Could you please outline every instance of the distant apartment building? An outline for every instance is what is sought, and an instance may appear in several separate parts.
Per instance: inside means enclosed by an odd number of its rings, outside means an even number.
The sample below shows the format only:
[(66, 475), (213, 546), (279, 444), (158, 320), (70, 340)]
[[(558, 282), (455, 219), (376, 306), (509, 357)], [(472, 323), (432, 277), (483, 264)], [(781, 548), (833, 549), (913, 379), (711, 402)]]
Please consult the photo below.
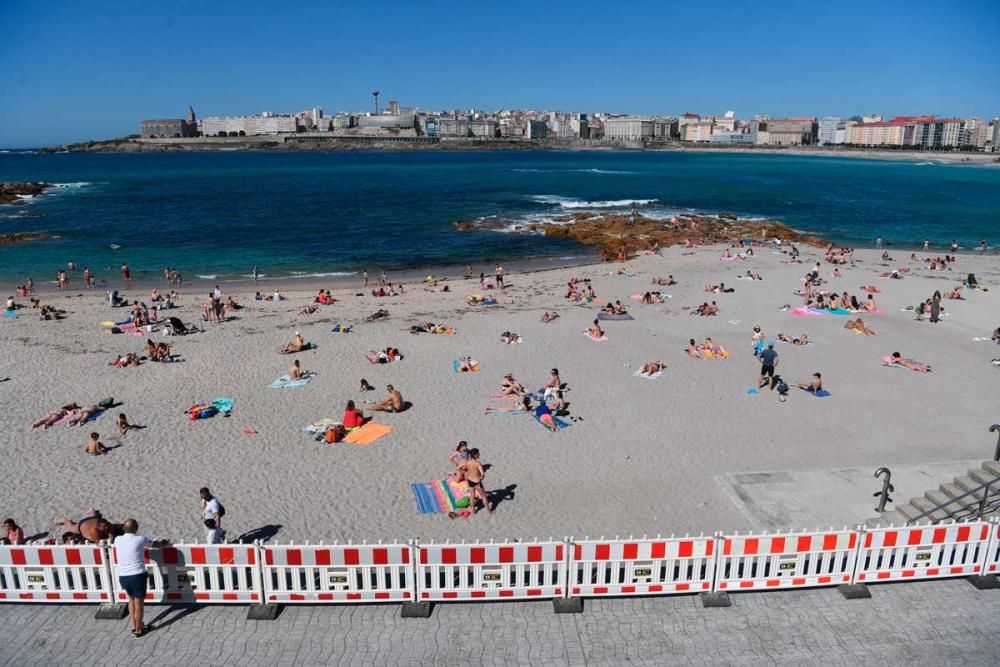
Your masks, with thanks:
[(678, 126), (681, 138), (683, 138), (683, 127), (688, 124), (693, 123), (700, 122), (702, 117), (698, 114), (687, 112), (680, 115), (678, 119)]
[(140, 124), (140, 136), (144, 138), (171, 138), (194, 137), (198, 135), (198, 125), (193, 108), (189, 106), (187, 119), (164, 119), (142, 120)]
[(678, 120), (673, 118), (655, 118), (653, 127), (654, 131), (654, 139), (661, 141), (669, 141), (679, 138), (678, 127)]
[(867, 114), (862, 116), (861, 122), (866, 124), (883, 122), (883, 116), (879, 114)]
[(444, 138), (469, 137), (469, 122), (467, 118), (463, 117), (444, 117), (438, 118), (437, 127), (437, 136)]
[(639, 141), (650, 139), (654, 136), (654, 121), (648, 118), (630, 116), (626, 117), (607, 118), (604, 123), (604, 138), (608, 140)]
[(710, 116), (706, 120), (711, 121), (714, 126), (714, 130), (720, 132), (734, 132), (736, 129), (737, 119), (734, 111), (727, 111), (724, 115)]
[(296, 117), (289, 115), (276, 115), (270, 112), (265, 112), (261, 115), (226, 117), (205, 117), (198, 122), (200, 131), (203, 136), (247, 136), (270, 135), (286, 133), (294, 133), (299, 129)]
[(708, 120), (701, 121), (689, 122), (680, 127), (681, 137), (681, 141), (692, 142), (709, 142), (712, 134), (714, 125), (712, 121)]
[(877, 121), (879, 122), (864, 122), (855, 124), (851, 127), (849, 136), (846, 143), (865, 146), (900, 146), (904, 144), (905, 134), (905, 125), (897, 123)]
[(715, 145), (753, 146), (755, 142), (755, 137), (752, 133), (735, 131), (717, 131), (712, 133), (709, 139), (709, 143)]
[(524, 134), (525, 138), (534, 140), (545, 139), (548, 137), (548, 127), (546, 122), (542, 120), (528, 120), (524, 127)]
[(989, 142), (991, 151), (994, 152), (1000, 152), (1000, 117), (993, 119), (990, 126), (991, 130)]
[(784, 146), (807, 145), (815, 143), (818, 130), (818, 124), (815, 118), (776, 118), (760, 117), (751, 123), (751, 129), (756, 136), (755, 142), (759, 145)]
[(978, 149), (983, 149), (989, 140), (990, 132), (990, 125), (979, 118), (975, 118), (966, 120), (965, 138), (962, 144), (972, 146)]
[(498, 125), (497, 120), (483, 119), (469, 121), (468, 126), (470, 135), (477, 138), (494, 138), (499, 136), (498, 129)]
[(357, 121), (358, 127), (365, 129), (377, 129), (389, 131), (409, 129), (414, 129), (416, 126), (416, 119), (413, 113), (398, 113), (394, 115), (387, 114), (369, 115), (358, 116)]
[(821, 145), (827, 144), (830, 145), (837, 143), (837, 134), (838, 128), (842, 126), (843, 119), (839, 117), (828, 116), (818, 121), (818, 126), (817, 143)]

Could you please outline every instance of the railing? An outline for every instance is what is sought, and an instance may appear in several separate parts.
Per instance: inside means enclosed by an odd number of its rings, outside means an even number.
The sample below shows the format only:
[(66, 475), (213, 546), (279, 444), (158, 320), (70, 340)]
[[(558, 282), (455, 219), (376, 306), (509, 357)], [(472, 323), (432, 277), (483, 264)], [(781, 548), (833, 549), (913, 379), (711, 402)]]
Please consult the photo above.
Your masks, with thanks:
[[(911, 525), (920, 520), (955, 504), (959, 503), (964, 509), (954, 513), (950, 513), (954, 519), (965, 518), (973, 518), (980, 519), (987, 514), (988, 501), (993, 486), (1000, 481), (1000, 476), (994, 478), (945, 502), (937, 504), (907, 521), (905, 525)], [(967, 504), (960, 503), (961, 501), (980, 492), (983, 493), (976, 510), (971, 510)], [(1000, 500), (1000, 495), (996, 495), (993, 503), (989, 503), (989, 507), (992, 511)]]
[[(271, 545), (267, 544), (179, 545), (147, 550), (148, 604), (247, 604), (250, 618), (265, 617), (283, 604), (403, 603), (403, 615), (429, 615), (431, 604), (441, 602), (516, 599), (552, 599), (557, 611), (581, 611), (581, 599), (606, 596), (633, 597), (702, 593), (705, 606), (728, 606), (727, 593), (838, 586), (847, 597), (871, 583), (972, 576), (984, 587), (993, 583), (1000, 564), (1000, 519), (931, 525), (765, 533), (737, 533), (708, 536), (533, 540), (481, 543), (409, 543), (326, 545)], [(35, 545), (0, 546), (0, 602), (121, 604), (127, 597), (120, 585), (115, 547), (105, 544), (73, 546)], [(113, 605), (98, 612), (122, 611)]]

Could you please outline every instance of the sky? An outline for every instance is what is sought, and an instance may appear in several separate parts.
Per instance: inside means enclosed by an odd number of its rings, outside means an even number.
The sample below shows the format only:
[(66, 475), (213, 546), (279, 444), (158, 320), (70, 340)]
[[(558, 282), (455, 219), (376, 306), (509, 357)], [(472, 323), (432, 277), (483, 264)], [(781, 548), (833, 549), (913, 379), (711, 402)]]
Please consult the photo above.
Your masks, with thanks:
[(0, 0), (0, 147), (30, 147), (135, 134), (142, 118), (181, 118), (191, 104), (200, 116), (295, 112), (318, 105), (328, 112), (370, 110), (372, 90), (381, 90), (380, 99), (425, 109), (512, 108), (675, 115), (689, 111), (710, 115), (732, 110), (745, 119), (764, 112), (773, 116), (934, 115), (993, 118), (1000, 114), (1000, 1), (934, 2), (737, 3), (544, 1), (455, 2), (382, 0), (377, 2), (173, 1), (169, 3)]

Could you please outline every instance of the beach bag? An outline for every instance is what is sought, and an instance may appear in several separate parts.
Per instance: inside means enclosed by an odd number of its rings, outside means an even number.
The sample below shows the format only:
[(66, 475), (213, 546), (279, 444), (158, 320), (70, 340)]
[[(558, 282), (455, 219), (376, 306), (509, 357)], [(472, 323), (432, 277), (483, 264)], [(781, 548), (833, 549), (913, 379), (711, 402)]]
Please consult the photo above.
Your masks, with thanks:
[(226, 511), (224, 507), (221, 502), (218, 502), (218, 514), (220, 518), (224, 517), (226, 513)]
[(342, 441), (344, 437), (344, 431), (341, 429), (334, 426), (329, 426), (324, 435), (324, 441), (328, 444), (333, 444)]
[(110, 408), (114, 405), (115, 401), (113, 397), (108, 397), (101, 400), (98, 404), (98, 406), (104, 409)]

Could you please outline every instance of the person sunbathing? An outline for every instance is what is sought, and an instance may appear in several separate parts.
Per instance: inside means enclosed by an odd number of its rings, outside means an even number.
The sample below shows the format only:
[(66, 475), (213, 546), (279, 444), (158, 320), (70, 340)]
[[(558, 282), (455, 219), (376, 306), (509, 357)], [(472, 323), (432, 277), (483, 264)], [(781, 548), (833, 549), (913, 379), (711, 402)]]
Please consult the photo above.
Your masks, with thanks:
[(687, 349), (687, 353), (692, 357), (701, 359), (705, 357), (704, 356), (700, 348), (693, 338), (689, 340), (689, 345)]
[(306, 343), (300, 333), (297, 330), (293, 341), (285, 345), (280, 352), (282, 354), (290, 354), (302, 351), (306, 348)]
[(815, 394), (821, 390), (822, 390), (822, 379), (821, 374), (818, 372), (813, 374), (812, 379), (809, 383), (794, 383), (796, 387), (805, 391)]
[(67, 533), (80, 536), (88, 542), (96, 544), (109, 539), (121, 533), (120, 529), (104, 518), (98, 510), (88, 509), (82, 512), (83, 516), (75, 522), (67, 517), (62, 517), (55, 522), (55, 526), (61, 526)]
[(370, 322), (389, 317), (389, 312), (384, 309), (379, 309), (366, 317), (364, 321)]
[(721, 356), (727, 355), (726, 350), (714, 342), (712, 338), (707, 337), (704, 344), (701, 345), (701, 351), (704, 353), (708, 353)]
[(601, 340), (605, 335), (603, 331), (599, 325), (599, 321), (595, 319), (591, 327), (587, 331), (587, 335), (596, 340)]
[(891, 356), (886, 358), (887, 365), (898, 365), (915, 371), (927, 373), (932, 371), (932, 367), (902, 356), (899, 352), (893, 352)]
[(778, 333), (778, 339), (784, 342), (804, 346), (809, 344), (808, 335), (804, 333), (799, 337), (794, 337), (783, 333)]
[(51, 412), (32, 423), (30, 427), (32, 429), (40, 427), (44, 430), (53, 425), (68, 415), (72, 411), (78, 410), (79, 406), (75, 403), (71, 403)]
[(517, 333), (506, 331), (501, 334), (500, 340), (506, 344), (514, 344), (519, 343), (523, 340), (521, 338)]
[(133, 353), (129, 353), (116, 357), (109, 365), (120, 368), (123, 368), (131, 366), (135, 367), (140, 365), (140, 361), (137, 355)]
[(710, 303), (712, 304), (704, 303), (698, 307), (694, 312), (701, 316), (713, 316), (718, 314), (719, 309), (714, 301)]
[(491, 406), (484, 409), (484, 414), (504, 413), (523, 412), (529, 412), (532, 410), (530, 397), (524, 396), (521, 402), (516, 402), (510, 405), (495, 407)]
[(550, 314), (548, 311), (544, 311), (541, 317), (541, 322), (548, 323), (559, 317), (558, 313), (554, 312)]
[(845, 323), (844, 328), (854, 330), (855, 332), (870, 336), (877, 335), (875, 331), (867, 326), (861, 318), (856, 319), (858, 320), (852, 320), (850, 319)]
[(644, 376), (649, 377), (664, 370), (667, 366), (663, 363), (658, 361), (652, 361), (644, 364), (640, 370), (640, 374)]
[(304, 307), (299, 311), (299, 315), (307, 315), (316, 313), (318, 310), (318, 306), (314, 305), (308, 305)]
[(746, 273), (746, 277), (754, 281), (761, 281), (762, 278), (759, 273), (748, 270)]
[(965, 300), (961, 293), (962, 286), (957, 286), (953, 289), (945, 292), (944, 295), (945, 298), (959, 300)]
[(616, 300), (614, 304), (613, 310), (614, 314), (623, 315), (627, 314), (627, 310), (621, 302), (620, 300)]
[(672, 275), (669, 275), (666, 279), (659, 277), (654, 277), (652, 280), (652, 284), (660, 286), (669, 286), (677, 284)]
[[(555, 421), (554, 415), (543, 399), (535, 409), (535, 416), (541, 424), (553, 432), (558, 432), (558, 426)], [(527, 396), (524, 402), (528, 401)]]
[(868, 293), (874, 294), (882, 292), (877, 286), (872, 285), (864, 286), (863, 285), (862, 290)]
[(501, 396), (521, 396), (527, 392), (524, 388), (511, 374), (507, 374), (502, 381), (500, 393)]
[(296, 359), (290, 368), (289, 375), (291, 380), (298, 380), (308, 378), (315, 374), (311, 371), (303, 370), (300, 364), (300, 360)]
[(863, 309), (873, 313), (877, 308), (873, 295), (869, 292), (866, 303), (864, 304)]
[(372, 408), (373, 411), (399, 412), (403, 411), (404, 403), (400, 392), (391, 385), (387, 385), (388, 395), (386, 399), (375, 404)]
[(71, 416), (67, 423), (68, 426), (82, 426), (90, 420), (94, 416), (101, 412), (102, 408), (97, 405), (92, 405), (84, 408), (80, 408), (71, 412)]
[(472, 358), (468, 356), (462, 357), (459, 360), (458, 372), (473, 372), (476, 366), (478, 366), (478, 362)]

